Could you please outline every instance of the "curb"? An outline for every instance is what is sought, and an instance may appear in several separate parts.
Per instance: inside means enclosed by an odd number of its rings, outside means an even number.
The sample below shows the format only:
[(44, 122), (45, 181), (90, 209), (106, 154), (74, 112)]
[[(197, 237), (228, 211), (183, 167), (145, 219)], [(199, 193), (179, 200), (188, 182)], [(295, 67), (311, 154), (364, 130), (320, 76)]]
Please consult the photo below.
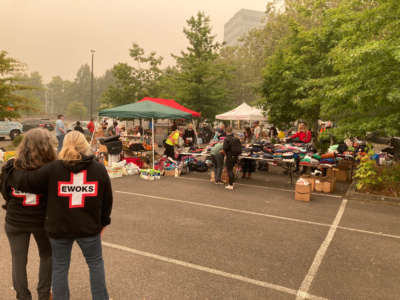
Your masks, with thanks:
[(394, 204), (399, 205), (400, 205), (400, 198), (385, 196), (381, 195), (377, 195), (366, 193), (361, 193), (356, 191), (356, 183), (354, 180), (353, 182), (349, 187), (345, 195), (345, 196), (348, 200), (363, 201), (369, 201)]

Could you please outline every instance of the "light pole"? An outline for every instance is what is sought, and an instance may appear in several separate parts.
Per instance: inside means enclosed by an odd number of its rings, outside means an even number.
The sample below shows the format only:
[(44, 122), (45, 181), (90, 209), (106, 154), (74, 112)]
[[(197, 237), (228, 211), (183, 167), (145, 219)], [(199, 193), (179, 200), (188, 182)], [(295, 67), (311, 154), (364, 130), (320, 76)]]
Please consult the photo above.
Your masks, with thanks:
[(93, 96), (94, 88), (93, 81), (94, 79), (93, 70), (94, 56), (95, 50), (91, 49), (93, 50), (90, 50), (91, 54), (91, 60), (92, 58), (91, 65), (91, 86), (90, 103), (90, 110), (89, 115), (90, 113), (89, 119), (90, 121), (93, 117)]

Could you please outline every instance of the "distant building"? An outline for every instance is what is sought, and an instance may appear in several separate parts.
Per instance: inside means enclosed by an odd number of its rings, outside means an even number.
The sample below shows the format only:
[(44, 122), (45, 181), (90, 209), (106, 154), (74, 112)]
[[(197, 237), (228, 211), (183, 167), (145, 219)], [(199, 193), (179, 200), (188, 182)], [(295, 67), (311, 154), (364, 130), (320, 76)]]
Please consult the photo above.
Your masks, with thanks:
[(227, 46), (235, 46), (239, 43), (239, 39), (245, 36), (248, 32), (254, 28), (261, 27), (266, 16), (264, 12), (244, 9), (240, 9), (224, 26), (224, 41)]
[[(267, 21), (266, 15), (264, 12), (245, 9), (240, 9), (224, 26), (224, 40), (227, 46), (235, 46), (239, 44), (239, 40), (243, 37), (251, 30), (258, 27), (262, 27)], [(273, 8), (279, 13), (283, 13), (285, 10), (285, 0), (267, 0), (266, 2), (270, 3), (273, 2)]]

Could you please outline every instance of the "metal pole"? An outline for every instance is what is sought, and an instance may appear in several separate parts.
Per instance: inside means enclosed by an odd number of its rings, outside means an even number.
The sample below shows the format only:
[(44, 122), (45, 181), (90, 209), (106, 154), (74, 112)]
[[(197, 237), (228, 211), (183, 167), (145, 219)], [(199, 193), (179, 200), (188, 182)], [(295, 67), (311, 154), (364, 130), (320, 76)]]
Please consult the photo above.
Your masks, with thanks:
[(154, 145), (154, 129), (155, 125), (154, 122), (154, 118), (152, 118), (152, 148), (153, 164), (153, 171), (154, 169), (155, 154)]
[(95, 50), (90, 50), (92, 55), (91, 58), (92, 58), (91, 63), (91, 89), (90, 100), (89, 119), (90, 121), (93, 117), (93, 99), (94, 83), (93, 85), (94, 77), (93, 69), (94, 61), (94, 56)]

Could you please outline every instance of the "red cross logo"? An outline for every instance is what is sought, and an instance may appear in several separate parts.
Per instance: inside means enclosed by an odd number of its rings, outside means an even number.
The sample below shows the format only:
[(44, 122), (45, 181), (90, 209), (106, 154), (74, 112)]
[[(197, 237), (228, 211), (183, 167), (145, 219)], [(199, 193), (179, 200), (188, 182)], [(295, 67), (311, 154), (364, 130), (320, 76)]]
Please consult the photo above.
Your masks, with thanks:
[(13, 188), (12, 189), (12, 195), (17, 198), (21, 198), (23, 199), (22, 204), (24, 206), (38, 206), (39, 204), (40, 195), (33, 194), (29, 193), (24, 193), (20, 191), (18, 191)]
[(75, 174), (71, 172), (70, 177), (70, 182), (58, 182), (58, 196), (63, 197), (69, 197), (69, 208), (77, 208), (85, 206), (85, 197), (93, 197), (97, 196), (98, 192), (98, 181), (91, 182), (87, 182), (87, 172), (88, 171), (84, 170), (79, 173)]

